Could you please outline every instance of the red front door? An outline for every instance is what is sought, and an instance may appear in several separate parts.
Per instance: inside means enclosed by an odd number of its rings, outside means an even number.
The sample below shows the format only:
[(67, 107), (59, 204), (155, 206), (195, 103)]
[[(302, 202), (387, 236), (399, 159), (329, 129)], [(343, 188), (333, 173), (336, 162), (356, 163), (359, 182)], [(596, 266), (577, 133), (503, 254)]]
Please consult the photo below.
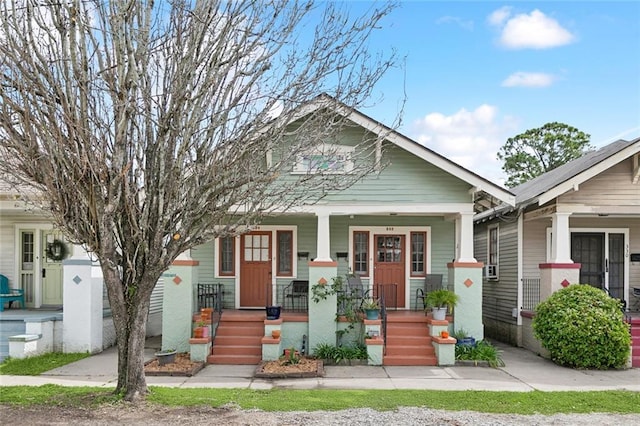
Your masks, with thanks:
[(240, 308), (251, 308), (264, 307), (271, 303), (271, 279), (272, 275), (271, 270), (271, 232), (253, 232), (242, 236), (241, 241), (240, 296)]
[(374, 297), (385, 297), (386, 306), (390, 308), (396, 307), (401, 308), (405, 307), (405, 239), (404, 235), (375, 235), (374, 285)]

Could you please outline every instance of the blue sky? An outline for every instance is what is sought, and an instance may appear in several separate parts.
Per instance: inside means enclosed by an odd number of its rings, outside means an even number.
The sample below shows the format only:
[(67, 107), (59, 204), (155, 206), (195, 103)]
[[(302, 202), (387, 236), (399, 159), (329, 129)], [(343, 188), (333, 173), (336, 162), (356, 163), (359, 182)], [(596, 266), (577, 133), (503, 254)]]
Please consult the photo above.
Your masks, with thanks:
[[(495, 154), (508, 138), (553, 121), (563, 122), (590, 134), (592, 144), (599, 147), (619, 138), (630, 139), (640, 136), (640, 1), (613, 2), (570, 1), (544, 2), (467, 2), (405, 1), (383, 21), (383, 28), (374, 34), (371, 40), (371, 50), (395, 48), (404, 62), (402, 69), (391, 70), (374, 90), (375, 105), (361, 111), (391, 126), (405, 92), (407, 97), (399, 131), (488, 179), (503, 184), (505, 178)], [(354, 12), (370, 7), (371, 3), (364, 1), (350, 4)]]

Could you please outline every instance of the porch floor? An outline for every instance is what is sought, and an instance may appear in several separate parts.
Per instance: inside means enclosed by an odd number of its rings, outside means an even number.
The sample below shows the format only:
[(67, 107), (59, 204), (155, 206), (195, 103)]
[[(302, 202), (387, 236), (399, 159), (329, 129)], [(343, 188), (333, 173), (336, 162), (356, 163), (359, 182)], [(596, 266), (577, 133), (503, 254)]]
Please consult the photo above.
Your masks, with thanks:
[(54, 320), (61, 321), (63, 318), (63, 313), (62, 308), (56, 309), (6, 309), (0, 313), (0, 321), (23, 321), (27, 320), (38, 321)]

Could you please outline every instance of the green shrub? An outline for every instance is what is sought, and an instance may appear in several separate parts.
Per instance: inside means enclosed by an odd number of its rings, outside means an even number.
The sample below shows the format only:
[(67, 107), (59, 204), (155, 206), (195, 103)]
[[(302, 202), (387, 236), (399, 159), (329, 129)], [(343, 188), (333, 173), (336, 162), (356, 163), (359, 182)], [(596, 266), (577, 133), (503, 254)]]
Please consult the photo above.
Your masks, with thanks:
[(504, 367), (505, 364), (500, 355), (498, 349), (485, 340), (481, 340), (474, 345), (456, 345), (455, 350), (455, 359), (458, 360), (485, 361), (492, 367)]
[(552, 359), (556, 363), (570, 367), (584, 369), (604, 369), (623, 366), (629, 355), (630, 347), (630, 335), (628, 325), (624, 322), (620, 302), (610, 297), (603, 291), (590, 286), (577, 284), (557, 291), (536, 307), (533, 323), (534, 334), (549, 351)]
[(352, 345), (336, 346), (324, 343), (320, 343), (315, 349), (314, 353), (317, 358), (331, 360), (336, 363), (340, 363), (342, 360), (359, 359), (368, 359), (368, 356), (366, 346), (358, 344)]

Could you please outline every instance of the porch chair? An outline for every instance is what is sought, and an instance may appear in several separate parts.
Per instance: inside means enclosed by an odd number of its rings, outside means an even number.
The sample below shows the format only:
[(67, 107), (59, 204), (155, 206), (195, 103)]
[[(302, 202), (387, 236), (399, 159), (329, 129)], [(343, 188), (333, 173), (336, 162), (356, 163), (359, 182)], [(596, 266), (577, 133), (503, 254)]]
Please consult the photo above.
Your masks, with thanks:
[(13, 289), (9, 287), (9, 281), (7, 277), (0, 274), (0, 312), (4, 311), (4, 306), (5, 302), (9, 303), (9, 308), (11, 308), (12, 303), (15, 301), (20, 302), (21, 309), (25, 309), (24, 290), (22, 289)]
[(426, 298), (427, 294), (431, 292), (442, 288), (443, 274), (426, 274), (424, 282), (424, 287), (416, 289), (416, 294), (415, 298), (414, 311), (418, 311), (418, 302), (421, 301), (422, 305), (422, 310), (426, 309)]
[[(304, 312), (307, 311), (308, 305), (309, 280), (292, 280), (283, 290), (283, 309), (287, 311), (287, 301), (291, 301), (291, 310)], [(298, 301), (298, 309), (296, 309), (296, 301)]]
[(353, 275), (347, 278), (346, 288), (342, 289), (342, 299), (340, 305), (338, 308), (339, 314), (344, 314), (347, 309), (347, 303), (351, 303), (352, 308), (356, 309), (360, 309), (365, 298), (369, 297), (369, 289), (366, 289), (360, 277), (361, 276)]

